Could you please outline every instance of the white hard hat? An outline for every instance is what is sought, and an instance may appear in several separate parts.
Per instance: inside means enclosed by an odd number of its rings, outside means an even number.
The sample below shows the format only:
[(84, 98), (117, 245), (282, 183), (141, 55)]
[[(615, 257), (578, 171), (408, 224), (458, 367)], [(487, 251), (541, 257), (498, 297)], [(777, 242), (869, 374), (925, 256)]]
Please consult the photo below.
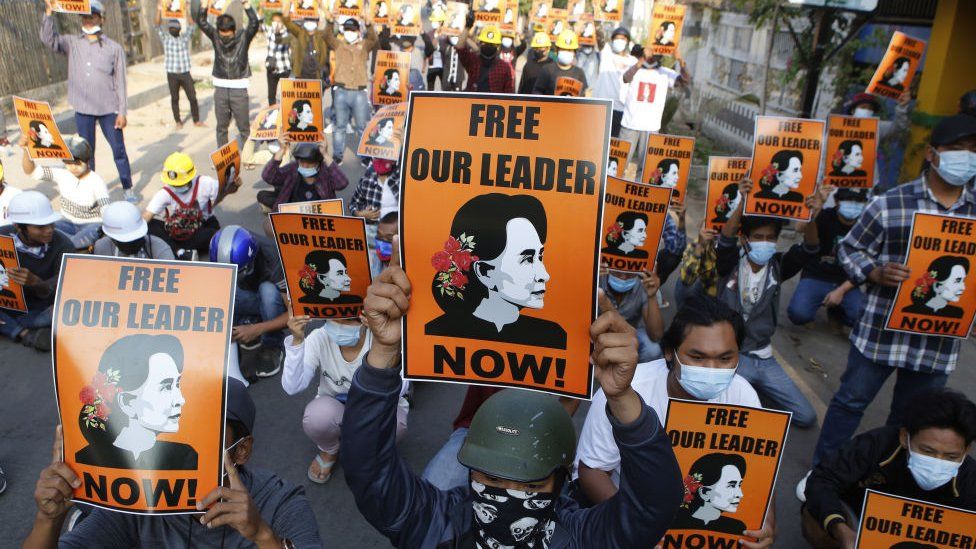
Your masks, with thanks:
[(51, 224), (61, 219), (61, 215), (53, 210), (51, 203), (45, 195), (37, 191), (25, 191), (11, 198), (7, 211), (7, 220), (13, 224), (22, 224), (43, 226)]
[(113, 240), (121, 242), (131, 242), (145, 237), (148, 231), (148, 227), (138, 207), (126, 201), (117, 201), (106, 206), (102, 212), (102, 231)]

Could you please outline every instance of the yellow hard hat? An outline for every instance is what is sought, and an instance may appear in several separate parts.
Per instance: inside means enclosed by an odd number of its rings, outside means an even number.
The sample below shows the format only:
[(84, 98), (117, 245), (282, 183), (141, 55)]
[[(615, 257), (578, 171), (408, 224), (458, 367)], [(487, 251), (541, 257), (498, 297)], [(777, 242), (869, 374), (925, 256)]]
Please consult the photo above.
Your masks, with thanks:
[(493, 25), (487, 25), (480, 31), (478, 38), (479, 41), (487, 44), (500, 45), (501, 43), (501, 34), (497, 26)]
[(191, 158), (187, 155), (179, 151), (168, 156), (164, 163), (161, 179), (165, 184), (176, 187), (181, 187), (187, 185), (195, 176), (195, 166)]
[(555, 46), (557, 49), (570, 50), (576, 50), (579, 46), (578, 39), (576, 33), (571, 30), (563, 30), (558, 36), (555, 42)]
[(531, 39), (530, 48), (547, 48), (551, 47), (552, 43), (550, 38), (548, 34), (544, 31), (540, 32), (536, 32)]
[(546, 28), (542, 23), (537, 22), (532, 24), (532, 30), (537, 33), (540, 32), (545, 32)]
[(502, 31), (501, 31), (503, 39), (504, 38), (510, 38), (514, 39), (516, 36), (516, 32), (513, 30), (504, 30)]

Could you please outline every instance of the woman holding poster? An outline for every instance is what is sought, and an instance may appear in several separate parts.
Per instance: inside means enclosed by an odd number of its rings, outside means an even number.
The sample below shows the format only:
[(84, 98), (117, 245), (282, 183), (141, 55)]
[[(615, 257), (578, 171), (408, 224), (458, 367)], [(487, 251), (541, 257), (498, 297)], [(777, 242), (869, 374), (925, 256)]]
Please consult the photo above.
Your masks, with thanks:
[(916, 279), (914, 288), (911, 293), (912, 304), (902, 309), (902, 312), (954, 318), (962, 318), (964, 314), (964, 309), (950, 304), (960, 300), (965, 290), (965, 280), (970, 269), (970, 263), (968, 258), (960, 256), (943, 255), (932, 261), (920, 278)]
[(798, 188), (803, 178), (803, 153), (798, 150), (780, 150), (774, 154), (770, 163), (763, 171), (759, 183), (760, 191), (756, 194), (756, 198), (772, 199), (795, 202), (802, 202), (804, 198), (802, 194), (793, 190)]

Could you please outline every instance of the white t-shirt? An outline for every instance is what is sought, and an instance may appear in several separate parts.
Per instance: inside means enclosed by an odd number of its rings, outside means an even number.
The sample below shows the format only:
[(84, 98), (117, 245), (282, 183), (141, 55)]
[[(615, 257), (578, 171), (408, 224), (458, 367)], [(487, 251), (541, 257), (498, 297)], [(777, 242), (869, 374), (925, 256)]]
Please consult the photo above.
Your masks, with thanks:
[(380, 207), (381, 217), (392, 211), (398, 210), (399, 202), (389, 185), (389, 179), (387, 176), (386, 180), (381, 182), (382, 193), (381, 194)]
[(9, 204), (13, 197), (22, 192), (21, 189), (5, 184), (0, 192), (0, 227), (12, 224), (7, 218), (7, 212)]
[(36, 180), (45, 180), (54, 182), (57, 186), (60, 197), (60, 213), (70, 222), (78, 224), (101, 223), (101, 209), (110, 202), (107, 187), (102, 177), (93, 171), (89, 171), (81, 179), (75, 176), (65, 168), (49, 166), (37, 166), (30, 176)]
[[(579, 440), (574, 468), (574, 479), (578, 476), (578, 467), (580, 462), (585, 463), (588, 467), (605, 471), (612, 471), (612, 478), (615, 485), (619, 485), (620, 453), (613, 436), (611, 425), (605, 411), (607, 402), (604, 392), (600, 388), (593, 397)], [(657, 414), (663, 427), (666, 422), (669, 396), (667, 390), (668, 369), (664, 358), (638, 365), (631, 386)], [(739, 375), (735, 375), (729, 387), (714, 399), (707, 401), (713, 403), (761, 407), (758, 395), (748, 382)]]
[(637, 58), (628, 54), (622, 55), (614, 54), (609, 41), (600, 53), (600, 61), (598, 74), (593, 85), (593, 96), (598, 98), (611, 99), (613, 103), (613, 110), (622, 111), (625, 107), (620, 96), (620, 90), (623, 84), (622, 75), (634, 64), (638, 62)]
[[(219, 194), (219, 184), (217, 180), (208, 176), (199, 176), (196, 182), (190, 185), (198, 185), (197, 196), (197, 201), (202, 212), (204, 220), (209, 219), (212, 215), (213, 206)], [(167, 216), (178, 204), (167, 190), (164, 188), (157, 191), (145, 209), (154, 215)], [(176, 193), (181, 201), (188, 202), (192, 195), (193, 189), (182, 195)]]
[(644, 131), (656, 131), (660, 130), (668, 88), (672, 88), (678, 75), (675, 71), (662, 67), (654, 69), (639, 68), (629, 84), (622, 84), (620, 91), (620, 99), (624, 104), (622, 126), (633, 130)]

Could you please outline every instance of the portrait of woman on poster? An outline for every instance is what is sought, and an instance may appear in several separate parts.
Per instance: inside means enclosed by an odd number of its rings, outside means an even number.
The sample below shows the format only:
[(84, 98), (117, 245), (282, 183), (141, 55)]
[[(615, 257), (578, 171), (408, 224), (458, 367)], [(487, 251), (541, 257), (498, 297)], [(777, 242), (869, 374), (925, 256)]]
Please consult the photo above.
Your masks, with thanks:
[(393, 146), (394, 126), (394, 120), (391, 116), (380, 120), (374, 130), (367, 140), (367, 145), (389, 147)]
[(292, 107), (292, 111), (288, 120), (289, 123), (288, 132), (318, 132), (317, 127), (313, 125), (314, 119), (314, 110), (309, 100), (302, 99), (295, 102)]
[(679, 508), (671, 529), (696, 529), (740, 535), (746, 530), (746, 524), (722, 513), (736, 513), (743, 497), (742, 485), (746, 470), (745, 458), (737, 454), (711, 453), (701, 457), (693, 463), (684, 480), (685, 488), (684, 502)]
[(903, 82), (907, 79), (911, 65), (909, 58), (903, 56), (896, 59), (882, 77), (881, 83), (890, 88), (901, 91), (905, 90)]
[(381, 1), (376, 4), (375, 13), (375, 18), (386, 18), (389, 14), (389, 10), (387, 2)]
[(279, 114), (279, 109), (275, 109), (268, 111), (264, 119), (261, 124), (262, 129), (270, 130), (277, 129), (277, 126)]
[(40, 148), (47, 149), (56, 148), (54, 137), (44, 122), (33, 120), (29, 122), (29, 136), (33, 146), (36, 148)]
[(728, 221), (729, 216), (739, 205), (741, 201), (741, 195), (739, 191), (738, 183), (731, 183), (722, 188), (722, 192), (717, 201), (713, 209), (715, 216), (711, 221), (713, 223), (724, 223)]
[(606, 230), (604, 239), (608, 245), (600, 251), (607, 254), (642, 259), (648, 258), (648, 252), (642, 249), (647, 239), (648, 216), (640, 212), (626, 211), (618, 215), (614, 224)]
[(401, 6), (397, 25), (402, 26), (411, 26), (414, 24), (415, 16), (415, 7), (411, 4), (404, 4)]
[[(675, 188), (678, 182), (680, 169), (680, 162), (675, 159), (662, 159), (657, 166), (656, 175), (652, 176), (651, 184), (667, 187)], [(675, 195), (679, 194), (675, 191)]]
[(655, 37), (655, 45), (669, 46), (674, 44), (674, 39), (676, 31), (676, 23), (672, 21), (665, 21), (660, 25)]
[(394, 68), (390, 68), (385, 70), (383, 74), (384, 80), (379, 92), (379, 95), (391, 97), (403, 97), (400, 88), (401, 78), (398, 70)]
[(0, 261), (0, 297), (12, 298), (16, 297), (15, 293), (9, 289), (10, 280), (5, 263), (1, 258)]
[(523, 309), (543, 309), (549, 276), (543, 261), (544, 249), (547, 236), (547, 217), (541, 201), (532, 196), (491, 193), (473, 198), (460, 207), (454, 216), (449, 237), (443, 248), (433, 254), (430, 260), (436, 272), (431, 284), (434, 299), (445, 314), (425, 324), (425, 334), (505, 342), (561, 349), (566, 349), (566, 331), (555, 322), (522, 314)]
[(608, 162), (607, 175), (609, 177), (618, 177), (618, 162), (617, 158), (611, 157)]
[(619, 8), (619, 4), (618, 0), (605, 0), (602, 7), (602, 11), (609, 14), (616, 13)]
[(197, 451), (188, 444), (157, 440), (158, 435), (178, 432), (185, 402), (180, 386), (184, 364), (184, 351), (180, 340), (171, 335), (132, 334), (123, 337), (111, 344), (102, 355), (91, 383), (82, 389), (80, 395), (79, 427), (89, 445), (75, 453), (77, 463), (110, 468), (160, 470), (191, 470), (197, 468)]
[(968, 258), (961, 256), (951, 256), (947, 255), (939, 257), (931, 262), (926, 271), (914, 281), (914, 288), (911, 293), (912, 304), (903, 308), (901, 312), (951, 318), (962, 318), (964, 314), (964, 309), (951, 304), (959, 301), (966, 290), (965, 280), (970, 268), (970, 263)]
[(342, 253), (332, 250), (313, 250), (306, 255), (305, 264), (300, 273), (299, 287), (305, 295), (299, 299), (299, 303), (316, 304), (341, 304), (358, 303), (362, 301), (362, 297), (342, 293), (350, 291), (351, 285), (351, 278), (348, 274), (347, 261)]
[(769, 164), (763, 171), (759, 182), (760, 190), (756, 194), (756, 198), (798, 202), (803, 202), (803, 195), (799, 192), (795, 191), (799, 186), (803, 178), (803, 154), (798, 150), (780, 150), (774, 154)]
[(841, 176), (862, 177), (867, 175), (865, 171), (860, 169), (864, 162), (863, 145), (860, 140), (845, 140), (840, 145), (833, 155), (831, 162), (831, 176)]

